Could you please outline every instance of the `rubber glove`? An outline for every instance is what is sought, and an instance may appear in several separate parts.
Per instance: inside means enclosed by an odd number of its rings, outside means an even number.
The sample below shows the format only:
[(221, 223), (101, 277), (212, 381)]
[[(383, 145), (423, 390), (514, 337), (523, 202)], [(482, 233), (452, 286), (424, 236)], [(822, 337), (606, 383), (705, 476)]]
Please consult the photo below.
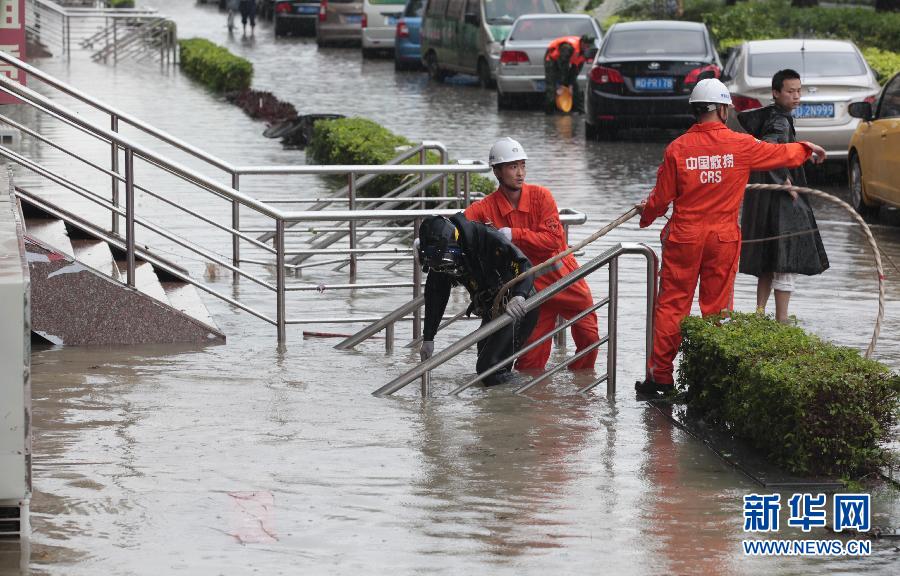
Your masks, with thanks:
[(433, 355), (434, 349), (434, 341), (423, 341), (420, 350), (420, 358), (423, 362), (429, 359)]
[(512, 233), (511, 228), (507, 227), (503, 227), (505, 228), (500, 228), (498, 231), (507, 241), (512, 242)]
[(506, 310), (514, 319), (521, 320), (526, 315), (526, 311), (524, 303), (525, 302), (525, 298), (521, 296), (515, 296), (507, 302)]

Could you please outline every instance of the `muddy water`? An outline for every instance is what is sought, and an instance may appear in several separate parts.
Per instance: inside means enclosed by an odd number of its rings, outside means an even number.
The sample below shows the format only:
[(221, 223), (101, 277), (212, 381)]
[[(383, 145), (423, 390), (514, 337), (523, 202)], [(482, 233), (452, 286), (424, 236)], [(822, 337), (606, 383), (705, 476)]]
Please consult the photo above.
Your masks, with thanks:
[[(469, 376), (474, 358), (461, 356), (435, 372), (436, 397), (423, 401), (413, 387), (390, 400), (376, 399), (368, 393), (410, 366), (416, 356), (400, 346), (388, 357), (378, 339), (345, 353), (333, 352), (331, 340), (303, 339), (300, 326), (290, 328), (288, 346), (278, 349), (273, 328), (216, 300), (205, 300), (229, 343), (204, 349), (176, 346), (39, 349), (33, 354), (35, 451), (32, 548), (21, 556), (3, 551), (0, 571), (63, 574), (111, 574), (380, 573), (495, 573), (596, 572), (620, 574), (896, 573), (897, 553), (892, 542), (875, 542), (873, 557), (861, 560), (748, 559), (741, 554), (742, 496), (759, 488), (653, 410), (635, 401), (629, 385), (643, 372), (644, 276), (639, 258), (621, 264), (619, 389), (614, 401), (572, 394), (580, 381), (564, 375), (526, 397), (512, 397), (507, 390), (475, 390), (451, 401), (440, 394)], [(590, 225), (572, 231), (576, 240), (626, 210), (650, 189), (668, 134), (648, 134), (622, 142), (584, 142), (580, 118), (550, 118), (533, 111), (496, 112), (495, 96), (458, 79), (447, 85), (430, 84), (421, 73), (395, 74), (389, 61), (364, 61), (357, 50), (319, 49), (309, 39), (274, 40), (270, 26), (260, 24), (253, 39), (227, 36), (224, 14), (192, 3), (160, 0), (155, 5), (177, 20), (181, 37), (200, 35), (224, 44), (255, 63), (255, 88), (270, 90), (305, 111), (366, 115), (413, 139), (444, 141), (455, 158), (484, 158), (492, 140), (507, 134), (521, 140), (529, 153), (529, 180), (551, 187), (560, 205), (587, 211)], [(39, 63), (45, 70), (229, 161), (242, 164), (303, 163), (303, 155), (260, 137), (261, 127), (177, 73), (146, 65), (101, 66), (81, 57), (69, 65), (54, 59)], [(838, 209), (815, 206), (833, 268), (819, 278), (801, 279), (792, 308), (804, 327), (847, 346), (865, 347), (875, 314), (875, 283), (865, 242)], [(342, 316), (389, 310), (407, 299), (400, 291), (349, 292), (299, 293), (290, 302), (289, 315)], [(144, 197), (138, 210), (225, 255), (229, 245), (220, 237)], [(316, 196), (328, 186), (321, 180), (251, 178), (241, 188), (258, 197)], [(887, 312), (877, 356), (900, 370), (900, 291), (889, 282)], [(173, 179), (139, 166), (145, 182), (225, 221), (228, 211)], [(103, 179), (36, 144), (27, 148), (47, 164), (101, 190)], [(235, 287), (220, 273), (207, 281), (244, 301), (271, 309), (273, 298), (248, 281)], [(647, 232), (628, 223), (582, 257), (582, 262), (618, 241), (642, 241), (658, 248), (658, 225)], [(42, 131), (102, 162), (106, 150), (51, 122), (39, 120)], [(900, 263), (900, 229), (888, 212), (872, 227), (884, 251)], [(900, 500), (893, 490), (876, 493), (875, 525), (900, 525)], [(100, 218), (100, 212), (23, 172), (17, 180)], [(750, 277), (738, 281), (737, 307), (752, 310), (755, 286)], [(345, 282), (346, 274), (326, 270), (306, 274), (299, 282)], [(393, 280), (409, 277), (409, 267), (389, 273), (372, 266), (365, 278)], [(193, 275), (204, 276), (206, 266), (180, 253)], [(607, 293), (605, 274), (590, 279), (595, 296)], [(470, 323), (441, 334), (439, 347), (471, 327)], [(167, 148), (159, 148), (193, 167), (202, 165)], [(346, 332), (352, 325), (310, 328)], [(827, 186), (846, 198), (845, 184)], [(85, 107), (63, 100), (87, 116)]]

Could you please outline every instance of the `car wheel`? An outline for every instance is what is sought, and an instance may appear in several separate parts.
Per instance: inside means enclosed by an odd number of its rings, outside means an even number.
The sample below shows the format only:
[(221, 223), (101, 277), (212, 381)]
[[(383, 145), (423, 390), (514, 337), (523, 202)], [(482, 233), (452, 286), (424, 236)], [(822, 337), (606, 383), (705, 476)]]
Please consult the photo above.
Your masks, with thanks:
[(426, 69), (431, 80), (438, 81), (443, 81), (447, 75), (445, 71), (440, 68), (437, 58), (434, 52), (429, 52), (426, 57), (425, 62)]
[(877, 210), (877, 206), (867, 204), (864, 194), (861, 164), (857, 154), (853, 153), (850, 159), (849, 176), (850, 202), (853, 208), (861, 215), (867, 215), (871, 214)]
[(479, 58), (477, 66), (477, 74), (479, 81), (479, 83), (482, 88), (489, 89), (496, 87), (496, 82), (491, 77), (490, 68), (487, 62), (484, 58)]

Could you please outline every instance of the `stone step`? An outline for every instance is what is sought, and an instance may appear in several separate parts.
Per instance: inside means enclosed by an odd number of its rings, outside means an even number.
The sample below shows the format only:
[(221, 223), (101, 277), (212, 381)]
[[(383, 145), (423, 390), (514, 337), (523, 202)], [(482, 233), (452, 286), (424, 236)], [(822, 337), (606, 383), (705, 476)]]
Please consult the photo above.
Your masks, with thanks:
[(162, 281), (161, 285), (172, 307), (192, 317), (208, 326), (215, 327), (213, 320), (201, 299), (196, 288), (193, 285), (178, 281)]
[(92, 268), (118, 281), (124, 281), (119, 272), (118, 266), (108, 244), (103, 241), (92, 239), (75, 239), (71, 241), (76, 259), (87, 266)]
[[(152, 266), (149, 262), (141, 261), (135, 261), (135, 288), (139, 291), (167, 305), (171, 305), (162, 286)], [(127, 262), (124, 260), (116, 260), (116, 262), (122, 281), (127, 283)]]
[(26, 218), (25, 222), (26, 234), (38, 241), (52, 248), (57, 252), (70, 256), (74, 256), (74, 250), (66, 228), (65, 224), (62, 220), (54, 218), (49, 219), (41, 218)]

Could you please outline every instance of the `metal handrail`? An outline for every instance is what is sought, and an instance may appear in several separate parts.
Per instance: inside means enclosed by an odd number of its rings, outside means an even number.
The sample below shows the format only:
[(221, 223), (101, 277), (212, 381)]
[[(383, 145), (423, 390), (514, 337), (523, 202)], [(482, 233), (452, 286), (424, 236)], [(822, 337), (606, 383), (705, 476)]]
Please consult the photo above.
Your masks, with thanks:
[[(641, 254), (647, 259), (647, 349), (648, 356), (652, 345), (653, 305), (655, 301), (656, 291), (658, 259), (653, 249), (644, 244), (620, 243), (576, 269), (526, 300), (524, 306), (526, 313), (536, 309), (545, 302), (578, 281), (626, 254)], [(478, 342), (506, 327), (514, 320), (508, 313), (504, 313), (471, 333), (467, 335), (373, 392), (375, 396), (391, 395), (415, 380), (427, 375), (432, 370), (449, 360)], [(615, 320), (609, 333), (611, 353), (615, 359)], [(609, 382), (614, 393), (615, 387), (615, 368), (608, 366)], [(613, 303), (611, 303), (610, 316), (614, 315)], [(611, 295), (613, 302), (618, 298)]]

